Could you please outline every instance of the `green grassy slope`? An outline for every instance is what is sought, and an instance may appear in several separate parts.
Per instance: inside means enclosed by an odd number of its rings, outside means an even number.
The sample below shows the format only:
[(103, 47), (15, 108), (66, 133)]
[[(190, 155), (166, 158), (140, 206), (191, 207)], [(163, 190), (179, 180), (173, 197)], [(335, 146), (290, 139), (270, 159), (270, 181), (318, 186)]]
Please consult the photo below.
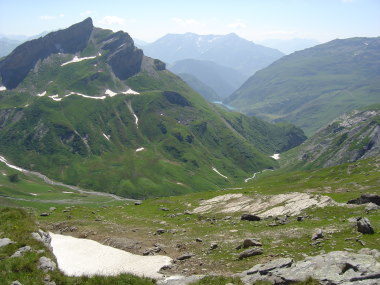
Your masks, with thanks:
[[(292, 145), (286, 142), (288, 134), (294, 134), (302, 140), (303, 132), (293, 132), (292, 128), (265, 125), (273, 131), (267, 132), (260, 121), (218, 111), (178, 77), (161, 67), (158, 62), (144, 57), (140, 72), (126, 79), (122, 80), (115, 76), (109, 65), (110, 58), (109, 49), (103, 49), (105, 44), (117, 46), (123, 42), (110, 31), (94, 28), (87, 45), (77, 57), (93, 57), (77, 62), (64, 64), (73, 59), (73, 54), (54, 54), (38, 63), (19, 86), (12, 90), (0, 91), (0, 153), (13, 163), (24, 168), (40, 172), (52, 178), (69, 184), (135, 198), (175, 195), (196, 191), (216, 189), (229, 186), (250, 176), (258, 170), (277, 167), (278, 163), (269, 157), (274, 151), (289, 149)], [(120, 94), (130, 88), (139, 91), (139, 95)], [(105, 95), (107, 88), (120, 95), (111, 97)], [(110, 36), (113, 41), (107, 43)]]
[(309, 135), (338, 116), (354, 109), (379, 102), (380, 82), (379, 71), (380, 52), (379, 54), (380, 38), (352, 38), (343, 40), (336, 40), (285, 56), (268, 67), (258, 72), (244, 83), (238, 90), (227, 99), (226, 103), (236, 107), (245, 113), (262, 117), (271, 120), (286, 120), (302, 128)]

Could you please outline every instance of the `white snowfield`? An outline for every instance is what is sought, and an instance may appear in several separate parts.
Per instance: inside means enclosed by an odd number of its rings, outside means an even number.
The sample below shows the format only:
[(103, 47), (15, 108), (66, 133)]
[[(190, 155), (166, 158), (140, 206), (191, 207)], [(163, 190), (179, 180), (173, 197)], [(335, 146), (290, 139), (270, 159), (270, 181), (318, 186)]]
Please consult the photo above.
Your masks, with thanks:
[(222, 174), (214, 167), (212, 167), (212, 170), (222, 177), (226, 179), (228, 179), (228, 177)]
[(109, 89), (108, 88), (105, 92), (105, 94), (109, 96), (110, 97), (112, 97), (118, 94)]
[(135, 95), (139, 95), (140, 93), (133, 90), (129, 88), (129, 89), (121, 93), (124, 94), (129, 95), (127, 94)]
[(141, 147), (135, 150), (137, 152), (143, 151), (145, 148), (143, 147)]
[(0, 86), (0, 91), (4, 91), (7, 90), (5, 86)]
[(59, 235), (60, 234), (49, 233), (52, 239), (51, 244), (55, 256), (56, 256), (59, 269), (65, 274), (71, 276), (84, 276), (101, 275), (112, 276), (124, 273), (130, 273), (139, 276), (143, 276), (158, 279), (163, 278), (162, 274), (158, 273), (162, 267), (170, 265), (172, 261), (171, 257), (158, 255), (154, 256), (143, 256), (137, 255), (118, 249), (103, 245), (95, 241), (86, 239), (80, 239), (69, 236)]
[(47, 92), (45, 91), (41, 93), (38, 93), (37, 96), (40, 97), (45, 96)]
[(276, 153), (271, 156), (270, 157), (276, 160), (279, 160), (280, 158), (280, 154)]
[(74, 58), (72, 60), (61, 64), (61, 66), (64, 66), (68, 64), (73, 63), (80, 62), (84, 60), (92, 59), (96, 58), (96, 56), (88, 57), (78, 58), (78, 56), (74, 56)]

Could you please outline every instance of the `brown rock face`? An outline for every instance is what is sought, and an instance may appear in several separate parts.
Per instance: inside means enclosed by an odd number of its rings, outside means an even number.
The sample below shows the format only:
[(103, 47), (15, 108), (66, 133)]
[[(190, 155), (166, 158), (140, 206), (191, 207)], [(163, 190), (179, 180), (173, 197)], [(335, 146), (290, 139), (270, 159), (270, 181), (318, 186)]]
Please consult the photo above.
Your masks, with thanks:
[(69, 27), (69, 28), (55, 32), (50, 33), (44, 37), (27, 42), (17, 47), (10, 55), (0, 62), (0, 74), (4, 86), (8, 89), (16, 88), (23, 80), (38, 61), (47, 58), (49, 55), (61, 52), (64, 53), (75, 53), (83, 50), (86, 46), (93, 29), (92, 18), (88, 18), (83, 21)]

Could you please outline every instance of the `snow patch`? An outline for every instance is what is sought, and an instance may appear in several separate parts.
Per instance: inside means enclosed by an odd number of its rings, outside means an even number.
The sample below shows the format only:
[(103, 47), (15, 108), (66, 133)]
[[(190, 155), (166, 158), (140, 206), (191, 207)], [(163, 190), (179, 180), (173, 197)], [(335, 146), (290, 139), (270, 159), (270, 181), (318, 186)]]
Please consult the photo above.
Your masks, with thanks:
[(0, 86), (0, 91), (4, 91), (7, 90), (5, 86)]
[(172, 261), (171, 257), (158, 255), (154, 256), (143, 256), (137, 255), (118, 249), (103, 245), (95, 241), (87, 239), (82, 239), (51, 233), (49, 233), (51, 237), (51, 245), (55, 256), (56, 256), (59, 269), (65, 274), (70, 276), (99, 275), (114, 276), (123, 273), (130, 273), (135, 275), (158, 279), (164, 277), (158, 272), (162, 267), (170, 265)]
[(110, 141), (109, 135), (108, 137), (106, 134), (102, 133), (103, 136), (109, 141)]
[(133, 90), (129, 88), (129, 89), (121, 93), (124, 94), (139, 95), (140, 93)]
[(116, 93), (109, 89), (108, 88), (105, 92), (106, 95), (109, 95), (109, 97), (112, 97), (118, 94), (119, 93)]
[(218, 174), (219, 175), (226, 179), (228, 179), (228, 177), (222, 174), (214, 167), (212, 167), (212, 170)]
[(141, 147), (135, 150), (137, 152), (143, 151), (145, 148), (143, 147)]
[(21, 168), (14, 165), (8, 163), (6, 159), (2, 156), (0, 156), (0, 162), (3, 162), (4, 163), (9, 167), (16, 170), (23, 172), (25, 170)]
[(280, 158), (280, 154), (276, 153), (271, 156), (270, 157), (276, 160), (279, 160)]
[(78, 58), (78, 56), (74, 56), (74, 58), (72, 60), (61, 64), (61, 66), (64, 66), (68, 64), (73, 63), (80, 62), (84, 60), (92, 59), (96, 58), (96, 56), (88, 57)]
[(37, 96), (40, 97), (45, 96), (47, 92), (45, 91), (41, 93), (38, 93)]
[(37, 194), (33, 193), (28, 193), (33, 196), (37, 196)]
[(68, 191), (64, 191), (61, 193), (66, 194), (71, 194), (75, 192)]

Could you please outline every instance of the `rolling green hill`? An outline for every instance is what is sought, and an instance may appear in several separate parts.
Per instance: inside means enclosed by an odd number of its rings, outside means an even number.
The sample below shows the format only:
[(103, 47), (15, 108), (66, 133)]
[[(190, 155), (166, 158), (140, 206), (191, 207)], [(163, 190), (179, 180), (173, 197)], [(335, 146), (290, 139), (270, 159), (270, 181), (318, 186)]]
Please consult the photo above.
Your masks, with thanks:
[(129, 34), (94, 28), (90, 18), (65, 30), (51, 33), (40, 39), (24, 43), (0, 62), (0, 71), (2, 82), (8, 89), (0, 91), (0, 153), (10, 161), (24, 168), (40, 172), (52, 178), (69, 184), (134, 198), (162, 196), (228, 187), (249, 177), (258, 170), (277, 167), (277, 162), (269, 157), (274, 152), (288, 149), (302, 142), (305, 138), (301, 130), (293, 127), (261, 123), (237, 113), (228, 113), (208, 103), (179, 78), (167, 70), (161, 61), (144, 56), (142, 51), (136, 48)]
[(258, 72), (245, 82), (239, 89), (226, 99), (226, 103), (235, 107), (247, 114), (254, 115), (273, 121), (287, 121), (301, 127), (309, 135), (314, 133), (320, 128), (342, 114), (380, 101), (380, 37), (376, 38), (353, 38), (341, 40), (336, 40), (285, 56), (266, 68)]

